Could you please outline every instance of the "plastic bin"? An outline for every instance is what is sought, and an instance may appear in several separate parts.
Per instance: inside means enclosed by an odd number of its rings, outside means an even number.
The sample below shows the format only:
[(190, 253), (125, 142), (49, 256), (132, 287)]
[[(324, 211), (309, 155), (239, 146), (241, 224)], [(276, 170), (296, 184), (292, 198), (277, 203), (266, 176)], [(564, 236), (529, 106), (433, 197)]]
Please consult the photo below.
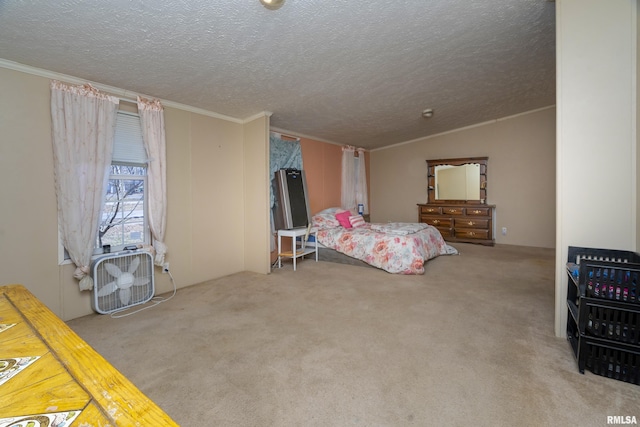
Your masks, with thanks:
[(640, 354), (635, 349), (629, 348), (624, 349), (618, 348), (599, 342), (588, 340), (586, 344), (586, 368), (595, 374), (634, 384), (640, 385)]

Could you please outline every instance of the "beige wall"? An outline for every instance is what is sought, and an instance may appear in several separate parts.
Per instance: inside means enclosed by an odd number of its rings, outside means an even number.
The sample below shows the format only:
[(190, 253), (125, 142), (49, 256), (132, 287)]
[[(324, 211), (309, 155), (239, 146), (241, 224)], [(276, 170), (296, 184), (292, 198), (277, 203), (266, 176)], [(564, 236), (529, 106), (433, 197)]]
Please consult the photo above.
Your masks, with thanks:
[[(496, 205), (496, 243), (552, 248), (555, 244), (555, 108), (552, 107), (480, 125), (371, 152), (371, 221), (376, 222), (398, 221), (403, 222), (415, 222), (418, 218), (417, 204), (427, 202), (427, 159), (488, 156), (487, 202)], [(507, 227), (507, 236), (500, 234), (501, 227)]]
[[(637, 128), (637, 126), (640, 122), (640, 45), (640, 32), (636, 27), (636, 96), (636, 175), (636, 194), (640, 188), (640, 173), (637, 173), (637, 165), (640, 165), (640, 133)], [(637, 197), (636, 202), (636, 250), (640, 249), (640, 214), (640, 197)], [(640, 21), (640, 6), (636, 10), (636, 26), (637, 26)]]
[(637, 0), (606, 2), (598, 0), (563, 0), (556, 3), (557, 41), (557, 97), (558, 101), (557, 154), (558, 163), (557, 186), (556, 303), (555, 333), (559, 336), (566, 335), (567, 308), (566, 304), (567, 276), (564, 266), (567, 261), (567, 246), (575, 246), (627, 250), (637, 250), (637, 189), (636, 90), (637, 76), (636, 63), (637, 43)]
[[(268, 264), (268, 242), (253, 241), (252, 252), (245, 257), (245, 235), (246, 221), (255, 219), (246, 213), (247, 197), (254, 203), (253, 195), (260, 187), (267, 187), (266, 172), (260, 180), (260, 156), (245, 158), (245, 142), (249, 151), (261, 148), (266, 154), (267, 126), (264, 120), (245, 124), (165, 106), (165, 123), (167, 138), (167, 194), (168, 202), (166, 240), (168, 247), (167, 260), (179, 288), (248, 269), (263, 272)], [(24, 72), (0, 68), (0, 212), (0, 284), (22, 283), (58, 315), (66, 320), (90, 313), (90, 292), (80, 292), (72, 276), (74, 268), (71, 264), (59, 265), (56, 200), (54, 192), (52, 159), (49, 79)], [(157, 294), (173, 290), (169, 276), (155, 271)], [(252, 233), (268, 235), (266, 207), (260, 216), (264, 220), (252, 222)], [(245, 181), (245, 170), (248, 166), (255, 172), (248, 174), (252, 182)]]
[(270, 273), (270, 258), (268, 248), (270, 248), (270, 181), (265, 178), (269, 176), (269, 116), (264, 114), (245, 123), (244, 146), (244, 157), (245, 161), (244, 174), (245, 187), (243, 192), (245, 200), (244, 225), (245, 270), (261, 273)]
[(60, 283), (67, 274), (57, 266), (58, 253), (57, 212), (53, 176), (52, 150), (50, 141), (51, 123), (49, 97), (49, 80), (36, 77), (0, 68), (0, 264), (0, 284), (23, 283), (30, 289), (38, 288), (38, 296), (47, 306), (60, 309), (62, 296)]
[[(184, 171), (190, 176), (190, 185), (182, 190), (191, 192), (192, 204), (190, 208), (192, 220), (192, 252), (189, 267), (192, 273), (192, 283), (196, 283), (243, 270), (244, 262), (244, 189), (243, 128), (237, 124), (199, 115), (192, 115), (190, 132), (191, 136), (191, 168)], [(166, 163), (170, 164), (171, 158)]]

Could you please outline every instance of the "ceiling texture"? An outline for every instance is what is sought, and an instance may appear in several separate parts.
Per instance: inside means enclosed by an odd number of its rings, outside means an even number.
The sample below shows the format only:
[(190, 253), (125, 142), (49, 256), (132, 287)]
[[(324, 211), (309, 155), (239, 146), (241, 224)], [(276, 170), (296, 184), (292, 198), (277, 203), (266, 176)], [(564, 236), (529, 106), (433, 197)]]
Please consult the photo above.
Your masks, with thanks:
[[(202, 109), (243, 121), (265, 111), (272, 112), (271, 126), (282, 131), (326, 141), (374, 149), (473, 125), (555, 104), (555, 3), (545, 0), (287, 0), (279, 10), (268, 10), (257, 0), (0, 0), (0, 55), (2, 59)], [(435, 111), (433, 117), (425, 120), (420, 113), (429, 107)]]

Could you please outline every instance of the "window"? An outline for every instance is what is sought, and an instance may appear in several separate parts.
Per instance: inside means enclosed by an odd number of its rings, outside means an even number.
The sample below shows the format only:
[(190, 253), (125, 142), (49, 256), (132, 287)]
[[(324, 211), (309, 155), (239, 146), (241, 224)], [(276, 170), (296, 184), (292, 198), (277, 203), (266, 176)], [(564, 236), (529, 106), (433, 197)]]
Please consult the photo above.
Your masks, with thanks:
[(112, 160), (107, 188), (103, 202), (103, 209), (96, 239), (96, 251), (101, 254), (103, 245), (111, 245), (113, 251), (117, 251), (128, 245), (144, 244), (150, 242), (149, 229), (147, 222), (147, 157), (142, 138), (139, 115), (135, 114), (119, 111), (117, 117)]
[[(147, 158), (144, 146), (139, 115), (119, 110), (117, 117), (112, 159), (101, 219), (99, 225), (94, 250), (94, 255), (103, 254), (102, 245), (111, 245), (111, 252), (120, 251), (125, 245), (150, 244), (150, 232), (147, 220)], [(69, 262), (70, 258), (68, 253), (62, 244), (62, 239), (60, 235), (59, 240), (59, 265)]]
[(110, 245), (116, 249), (129, 245), (148, 243), (146, 217), (146, 166), (132, 166), (117, 164), (112, 164), (100, 222), (96, 240), (96, 248), (100, 249), (105, 245)]

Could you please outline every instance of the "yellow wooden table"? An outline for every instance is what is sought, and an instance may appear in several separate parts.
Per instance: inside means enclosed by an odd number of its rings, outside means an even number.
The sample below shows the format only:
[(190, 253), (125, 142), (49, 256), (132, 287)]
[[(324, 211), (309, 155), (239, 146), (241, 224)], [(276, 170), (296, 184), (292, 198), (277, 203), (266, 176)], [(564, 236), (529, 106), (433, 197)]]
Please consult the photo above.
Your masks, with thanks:
[(178, 426), (174, 421), (74, 332), (23, 286), (19, 285), (0, 286), (0, 425), (37, 426), (119, 427), (123, 426)]

